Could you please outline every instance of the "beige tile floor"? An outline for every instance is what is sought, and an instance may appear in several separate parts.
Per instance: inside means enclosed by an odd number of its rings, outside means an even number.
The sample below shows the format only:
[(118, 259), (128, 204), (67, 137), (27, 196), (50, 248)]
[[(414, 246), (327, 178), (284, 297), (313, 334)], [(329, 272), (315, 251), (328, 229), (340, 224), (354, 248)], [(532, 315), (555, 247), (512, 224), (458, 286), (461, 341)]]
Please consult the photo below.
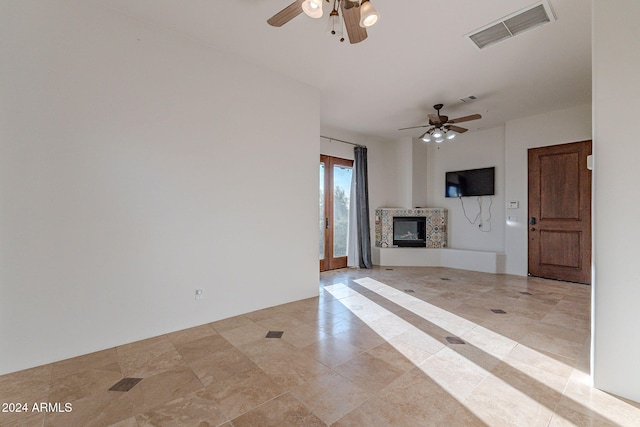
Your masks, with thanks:
[[(44, 413), (0, 413), (1, 426), (307, 426), (571, 426), (640, 425), (640, 405), (591, 388), (588, 375), (589, 357), (590, 294), (589, 286), (522, 277), (484, 274), (441, 268), (401, 268), (364, 270), (340, 270), (321, 274), (321, 296), (283, 305), (0, 377), (0, 402), (71, 402), (72, 412)], [(143, 378), (127, 392), (108, 390), (123, 378)], [(266, 338), (267, 331), (284, 331), (282, 338)]]

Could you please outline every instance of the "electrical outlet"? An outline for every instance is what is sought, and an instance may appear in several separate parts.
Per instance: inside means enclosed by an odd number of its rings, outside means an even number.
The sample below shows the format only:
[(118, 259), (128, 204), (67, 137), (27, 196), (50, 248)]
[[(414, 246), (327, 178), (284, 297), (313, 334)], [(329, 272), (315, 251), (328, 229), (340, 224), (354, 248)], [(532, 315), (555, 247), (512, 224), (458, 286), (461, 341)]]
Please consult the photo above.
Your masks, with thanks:
[(201, 289), (196, 289), (195, 292), (195, 300), (199, 300), (203, 299), (203, 290)]

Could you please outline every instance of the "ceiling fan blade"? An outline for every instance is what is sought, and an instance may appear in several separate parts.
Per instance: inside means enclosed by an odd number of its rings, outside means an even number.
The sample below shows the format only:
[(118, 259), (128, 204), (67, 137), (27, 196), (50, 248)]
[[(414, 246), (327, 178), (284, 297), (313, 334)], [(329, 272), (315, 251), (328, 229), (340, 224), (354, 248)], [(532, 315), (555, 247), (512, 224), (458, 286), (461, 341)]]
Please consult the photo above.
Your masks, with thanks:
[(302, 4), (304, 0), (296, 0), (288, 6), (267, 20), (267, 23), (275, 27), (280, 27), (288, 22), (297, 16), (302, 12)]
[(472, 115), (466, 116), (454, 119), (448, 120), (447, 123), (457, 123), (474, 120), (483, 118), (480, 114), (474, 114)]
[(360, 16), (360, 7), (349, 7), (344, 3), (351, 3), (348, 1), (342, 1), (341, 3), (342, 15), (347, 32), (349, 40), (351, 44), (359, 43), (367, 38), (367, 30), (359, 26)]
[(399, 131), (404, 130), (420, 128), (423, 128), (431, 126), (432, 125), (424, 125), (420, 126), (409, 127), (398, 129)]
[(463, 133), (468, 131), (468, 129), (453, 125), (449, 126), (448, 124), (446, 127), (446, 128), (452, 131), (459, 133)]

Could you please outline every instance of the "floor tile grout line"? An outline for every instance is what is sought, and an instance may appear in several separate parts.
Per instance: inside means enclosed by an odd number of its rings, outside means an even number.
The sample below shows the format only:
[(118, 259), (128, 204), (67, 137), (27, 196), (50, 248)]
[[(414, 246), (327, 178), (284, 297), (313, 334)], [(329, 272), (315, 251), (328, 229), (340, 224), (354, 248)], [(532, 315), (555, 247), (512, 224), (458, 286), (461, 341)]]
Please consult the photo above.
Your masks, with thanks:
[(230, 418), (228, 414), (224, 414), (226, 415), (228, 420), (232, 422), (234, 420), (250, 412), (263, 406), (277, 398), (287, 393), (285, 392), (266, 401), (258, 405), (239, 414), (232, 418)]

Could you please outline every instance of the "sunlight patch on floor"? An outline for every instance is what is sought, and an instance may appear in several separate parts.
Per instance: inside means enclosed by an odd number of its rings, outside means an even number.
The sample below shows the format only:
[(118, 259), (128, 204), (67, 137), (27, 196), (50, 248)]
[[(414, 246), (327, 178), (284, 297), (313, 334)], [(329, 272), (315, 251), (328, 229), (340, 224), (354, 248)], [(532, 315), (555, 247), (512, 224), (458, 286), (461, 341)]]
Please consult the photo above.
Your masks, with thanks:
[[(355, 315), (365, 322), (368, 326), (385, 339), (398, 351), (433, 380), (448, 393), (470, 410), (476, 417), (491, 425), (497, 421), (495, 411), (487, 411), (487, 408), (495, 408), (495, 403), (491, 397), (496, 392), (509, 397), (509, 402), (504, 402), (502, 406), (512, 412), (516, 410), (514, 417), (552, 418), (553, 407), (549, 408), (506, 382), (492, 376), (491, 373), (462, 354), (450, 348), (441, 341), (435, 338), (342, 283), (326, 286), (325, 290), (337, 298)], [(378, 282), (367, 280), (361, 281), (371, 287), (366, 287), (393, 301), (401, 301), (406, 304), (415, 303), (407, 295), (392, 288), (388, 289)], [(467, 321), (458, 321), (454, 323), (457, 331), (470, 332), (477, 328), (485, 329)], [(480, 387), (482, 382), (488, 378), (495, 380), (491, 386), (494, 391), (477, 393), (471, 396), (472, 392)], [(428, 311), (437, 317), (442, 325), (445, 317), (438, 307)], [(394, 330), (384, 324), (389, 321), (400, 329)], [(478, 341), (484, 335), (484, 331), (475, 335)], [(510, 402), (518, 402), (517, 409)], [(426, 311), (421, 312), (427, 317)], [(511, 348), (518, 343), (514, 342)]]
[[(325, 290), (336, 298), (353, 313), (452, 396), (482, 420), (490, 425), (508, 420), (526, 419), (547, 422), (553, 417), (554, 425), (572, 425), (571, 421), (554, 412), (560, 398), (578, 407), (583, 405), (563, 394), (570, 375), (562, 375), (573, 368), (511, 339), (371, 278), (353, 280), (358, 284), (422, 318), (426, 322), (421, 327), (431, 330), (433, 335), (459, 337), (467, 344), (446, 344), (363, 295), (342, 283), (326, 286)], [(603, 420), (612, 421), (605, 416), (606, 411), (597, 411)]]
[(522, 353), (531, 352), (531, 357), (535, 357), (545, 364), (554, 365), (559, 369), (573, 369), (572, 367), (539, 352), (482, 326), (463, 318), (420, 299), (400, 291), (390, 286), (370, 278), (353, 280), (360, 285), (384, 297), (390, 301), (408, 310), (454, 335), (461, 337), (464, 341), (477, 347), (492, 356), (501, 359), (511, 352), (518, 345)]

